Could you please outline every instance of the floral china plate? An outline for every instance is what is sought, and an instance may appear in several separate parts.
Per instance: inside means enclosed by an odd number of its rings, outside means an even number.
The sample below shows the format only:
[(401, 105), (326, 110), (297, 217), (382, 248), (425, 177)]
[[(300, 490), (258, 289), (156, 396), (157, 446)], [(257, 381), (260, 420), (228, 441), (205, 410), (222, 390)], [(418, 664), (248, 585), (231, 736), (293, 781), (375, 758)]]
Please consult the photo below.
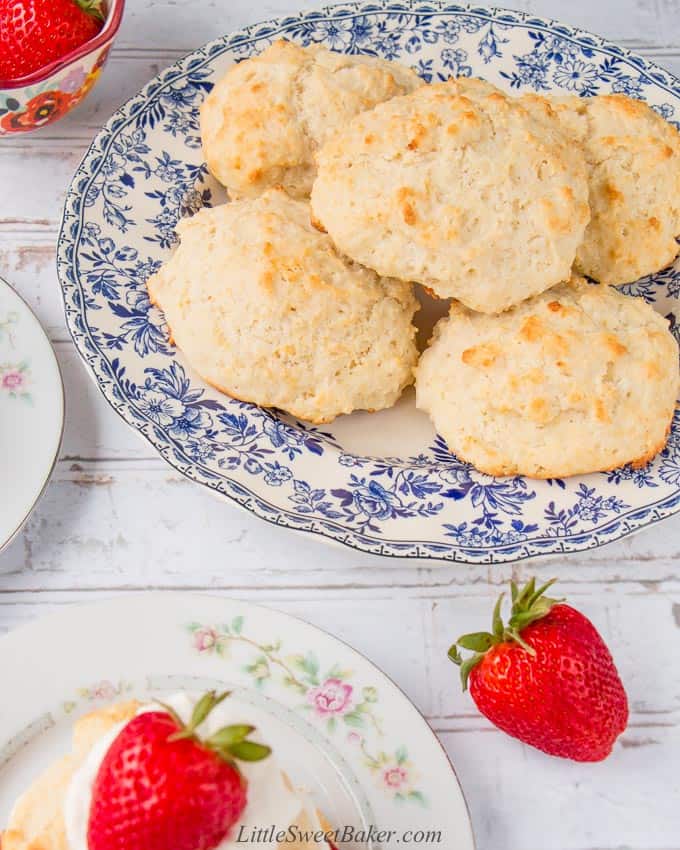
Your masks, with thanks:
[(0, 493), (0, 550), (9, 543), (22, 527), (42, 494), (51, 476), (60, 449), (64, 420), (64, 396), (61, 376), (53, 349), (37, 319), (26, 304), (8, 283), (0, 279)]
[[(680, 503), (680, 419), (676, 418), (667, 448), (649, 467), (539, 482), (520, 477), (494, 479), (453, 457), (408, 393), (394, 409), (372, 415), (357, 413), (320, 429), (221, 395), (201, 381), (168, 341), (163, 315), (149, 304), (144, 281), (173, 250), (176, 220), (225, 197), (206, 172), (201, 153), (197, 110), (205, 95), (230, 65), (260, 52), (278, 38), (397, 60), (414, 67), (427, 82), (455, 75), (478, 75), (515, 94), (531, 91), (585, 96), (618, 91), (645, 100), (669, 121), (680, 122), (680, 82), (661, 68), (597, 36), (524, 13), (412, 0), (352, 3), (273, 20), (227, 35), (199, 49), (161, 73), (112, 117), (93, 143), (74, 178), (65, 205), (58, 258), (67, 322), (79, 351), (112, 407), (182, 474), (270, 522), (381, 555), (494, 563), (592, 548), (628, 535), (678, 511)], [(676, 336), (680, 272), (680, 265), (623, 288), (628, 293), (645, 299), (668, 318)]]
[[(465, 801), (450, 762), (427, 723), (398, 687), (360, 654), (333, 637), (293, 617), (243, 602), (205, 596), (149, 594), (71, 609), (19, 629), (0, 640), (0, 663), (4, 691), (13, 695), (0, 706), (0, 831), (17, 797), (46, 766), (70, 749), (70, 734), (75, 717), (118, 700), (162, 698), (173, 692), (228, 688), (240, 700), (251, 704), (268, 729), (262, 729), (283, 768), (299, 787), (305, 788), (339, 834), (341, 850), (390, 850), (423, 833), (418, 846), (473, 850), (474, 842)], [(392, 829), (392, 836), (375, 836)]]

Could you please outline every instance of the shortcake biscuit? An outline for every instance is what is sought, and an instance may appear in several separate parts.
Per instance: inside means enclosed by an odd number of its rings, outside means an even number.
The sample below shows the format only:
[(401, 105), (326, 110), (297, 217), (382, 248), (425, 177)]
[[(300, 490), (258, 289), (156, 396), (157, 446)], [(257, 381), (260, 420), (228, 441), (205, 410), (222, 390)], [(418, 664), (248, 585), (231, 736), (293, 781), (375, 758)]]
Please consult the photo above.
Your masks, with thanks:
[(148, 281), (149, 296), (164, 312), (175, 342), (198, 373), (213, 386), (234, 397), (266, 407), (277, 407), (305, 420), (321, 424), (356, 409), (376, 410), (392, 406), (411, 379), (417, 356), (412, 318), (418, 306), (409, 284), (386, 280), (344, 258), (335, 248), (329, 237), (311, 226), (308, 203), (292, 199), (280, 190), (270, 190), (258, 199), (235, 202), (201, 212), (179, 223), (180, 246), (161, 270)]
[(54, 764), (42, 774), (18, 801), (11, 815), (7, 830), (2, 833), (0, 844), (3, 850), (71, 850), (67, 838), (63, 812), (66, 793), (73, 776), (97, 742), (116, 726), (132, 719), (140, 707), (138, 702), (127, 702), (104, 708), (80, 718), (74, 726), (73, 743), (73, 752)]
[(548, 103), (538, 95), (526, 95), (521, 102), (530, 110), (555, 119), (574, 144), (582, 147), (588, 165), (591, 218), (576, 257), (576, 267), (578, 271), (606, 284), (626, 283), (656, 272), (671, 264), (680, 250), (677, 240), (680, 235), (680, 132), (645, 103), (617, 94), (585, 98), (573, 97), (551, 99)]
[(461, 78), (420, 88), (413, 93), (393, 99), (355, 117), (347, 128), (335, 134), (318, 153), (319, 171), (311, 197), (314, 221), (328, 232), (342, 253), (384, 275), (422, 283), (440, 297), (455, 297), (473, 309), (490, 314), (501, 311), (568, 278), (589, 217), (587, 174), (584, 158), (577, 146), (569, 146), (557, 127), (535, 118), (517, 102), (486, 82)]
[(678, 347), (665, 319), (643, 300), (621, 294), (611, 287), (590, 284), (576, 277), (497, 316), (481, 315), (454, 302), (449, 315), (436, 326), (431, 347), (422, 355), (416, 374), (417, 407), (427, 411), (452, 452), (487, 474), (553, 478), (612, 469), (624, 464), (644, 465), (664, 447), (670, 429), (678, 392)]
[(368, 56), (338, 54), (318, 45), (303, 47), (279, 40), (261, 54), (233, 66), (207, 97), (201, 108), (201, 133), (204, 155), (211, 173), (236, 196), (254, 197), (278, 184), (297, 197), (308, 197), (315, 173), (315, 152), (319, 146), (358, 113), (394, 96), (414, 90), (423, 83), (419, 77), (405, 66)]

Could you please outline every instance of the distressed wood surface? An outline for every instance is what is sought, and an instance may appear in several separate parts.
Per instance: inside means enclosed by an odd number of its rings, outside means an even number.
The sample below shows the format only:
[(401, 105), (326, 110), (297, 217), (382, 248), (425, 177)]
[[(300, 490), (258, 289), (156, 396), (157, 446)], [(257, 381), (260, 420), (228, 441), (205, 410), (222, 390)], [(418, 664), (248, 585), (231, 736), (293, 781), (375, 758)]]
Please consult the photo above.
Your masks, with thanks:
[[(385, 560), (326, 545), (261, 522), (181, 479), (111, 412), (79, 362), (64, 325), (54, 266), (54, 250), (61, 205), (71, 176), (96, 130), (120, 104), (159, 70), (198, 45), (231, 29), (318, 4), (306, 1), (128, 0), (126, 18), (106, 73), (84, 106), (58, 123), (26, 138), (0, 140), (0, 270), (34, 306), (55, 344), (67, 386), (68, 412), (63, 454), (48, 492), (18, 539), (0, 557), (0, 633), (57, 608), (114, 595), (162, 589), (178, 593), (195, 589), (274, 605), (329, 630), (365, 653), (398, 682), (430, 721), (451, 756), (469, 802), (479, 850), (680, 850), (680, 529), (680, 516), (614, 545), (564, 559), (493, 568)], [(602, 765), (586, 766), (550, 759), (500, 734), (478, 715), (445, 657), (449, 643), (460, 633), (486, 625), (495, 595), (511, 575), (519, 578), (560, 576), (562, 592), (595, 621), (613, 650), (631, 699), (631, 723), (612, 757)], [(605, 35), (680, 74), (680, 0), (515, 0), (514, 7), (550, 17)]]

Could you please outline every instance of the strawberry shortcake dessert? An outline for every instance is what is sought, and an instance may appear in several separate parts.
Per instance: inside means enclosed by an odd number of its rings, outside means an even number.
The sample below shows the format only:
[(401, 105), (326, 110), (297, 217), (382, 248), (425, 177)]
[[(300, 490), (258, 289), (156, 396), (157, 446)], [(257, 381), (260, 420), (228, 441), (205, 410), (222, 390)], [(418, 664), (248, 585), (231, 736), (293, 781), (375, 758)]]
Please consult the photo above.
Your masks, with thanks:
[(337, 850), (330, 839), (330, 828), (303, 792), (295, 788), (254, 726), (248, 722), (249, 706), (212, 691), (199, 698), (180, 693), (160, 704), (120, 703), (84, 716), (75, 723), (72, 753), (50, 767), (15, 804), (7, 830), (2, 835), (1, 850), (226, 850), (243, 846), (238, 837), (246, 835), (248, 848), (289, 848), (293, 850)]

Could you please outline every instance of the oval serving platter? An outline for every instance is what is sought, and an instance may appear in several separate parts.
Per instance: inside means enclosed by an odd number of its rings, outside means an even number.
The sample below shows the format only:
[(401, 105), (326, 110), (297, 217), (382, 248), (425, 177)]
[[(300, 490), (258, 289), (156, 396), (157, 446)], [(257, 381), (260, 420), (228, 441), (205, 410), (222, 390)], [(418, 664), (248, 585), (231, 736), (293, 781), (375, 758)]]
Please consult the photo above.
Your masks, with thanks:
[[(459, 75), (478, 75), (515, 94), (532, 91), (582, 95), (617, 91), (645, 100), (669, 121), (680, 122), (680, 81), (653, 64), (601, 38), (558, 23), (517, 12), (436, 3), (380, 2), (347, 4), (258, 24), (211, 42), (164, 71), (119, 110), (97, 136), (77, 172), (67, 196), (59, 242), (58, 265), (68, 325), (80, 353), (110, 405), (180, 473), (272, 523), (381, 555), (496, 563), (593, 548), (635, 532), (676, 512), (680, 505), (680, 420), (677, 415), (667, 449), (648, 467), (549, 481), (489, 477), (453, 457), (408, 393), (394, 409), (376, 414), (355, 413), (321, 429), (219, 394), (201, 381), (167, 340), (162, 313), (149, 304), (144, 281), (171, 253), (177, 219), (225, 199), (222, 191), (206, 172), (200, 146), (197, 109), (208, 91), (232, 63), (259, 53), (278, 38), (323, 45), (340, 52), (371, 54), (409, 64), (428, 82)], [(673, 268), (621, 288), (628, 294), (643, 297), (669, 319), (677, 338), (680, 261)]]

